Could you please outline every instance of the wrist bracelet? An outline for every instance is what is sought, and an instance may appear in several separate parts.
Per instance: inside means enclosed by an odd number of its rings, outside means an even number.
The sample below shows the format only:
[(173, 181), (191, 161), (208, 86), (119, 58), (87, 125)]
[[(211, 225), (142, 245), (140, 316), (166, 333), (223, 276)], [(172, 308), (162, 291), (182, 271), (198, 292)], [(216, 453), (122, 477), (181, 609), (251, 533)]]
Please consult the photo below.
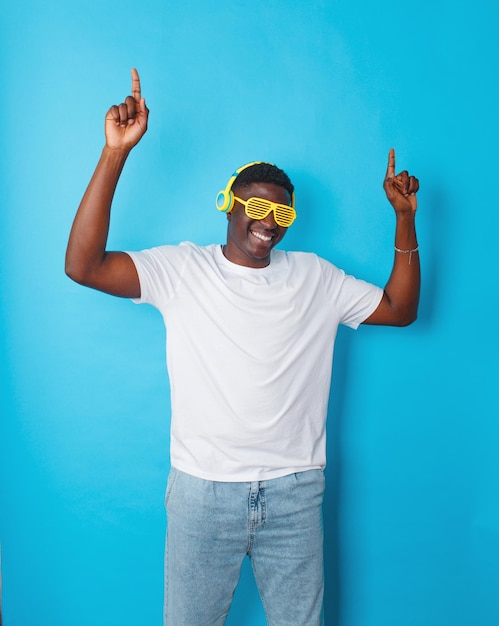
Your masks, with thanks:
[(394, 246), (395, 251), (400, 253), (409, 254), (409, 265), (411, 262), (412, 255), (415, 251), (416, 253), (419, 249), (419, 245), (417, 245), (416, 248), (407, 250), (399, 249), (398, 247)]

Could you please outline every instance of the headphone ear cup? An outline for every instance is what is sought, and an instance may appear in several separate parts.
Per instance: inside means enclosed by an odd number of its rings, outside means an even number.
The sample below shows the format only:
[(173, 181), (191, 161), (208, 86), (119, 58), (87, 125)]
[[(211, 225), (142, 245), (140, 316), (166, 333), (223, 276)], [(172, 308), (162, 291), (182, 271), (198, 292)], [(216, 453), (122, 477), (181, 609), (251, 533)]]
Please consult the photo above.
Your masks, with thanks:
[(217, 209), (223, 212), (229, 212), (232, 210), (234, 203), (234, 196), (232, 192), (227, 190), (223, 190), (218, 193), (216, 200)]

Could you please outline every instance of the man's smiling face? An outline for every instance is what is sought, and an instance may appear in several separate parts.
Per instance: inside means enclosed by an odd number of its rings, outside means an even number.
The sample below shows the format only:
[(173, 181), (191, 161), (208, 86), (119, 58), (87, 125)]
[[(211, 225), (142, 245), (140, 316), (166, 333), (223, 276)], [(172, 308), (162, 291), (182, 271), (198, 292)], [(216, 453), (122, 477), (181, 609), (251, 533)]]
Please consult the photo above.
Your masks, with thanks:
[[(234, 263), (248, 267), (259, 268), (267, 266), (270, 261), (270, 253), (273, 247), (279, 243), (286, 233), (287, 228), (278, 225), (275, 221), (273, 212), (261, 220), (255, 220), (247, 217), (243, 205), (236, 201), (233, 210), (226, 215), (228, 220), (227, 243), (223, 250), (226, 258)], [(276, 203), (289, 205), (291, 200), (289, 193), (281, 186), (271, 183), (259, 183), (255, 182), (237, 189), (237, 196), (244, 200), (254, 197), (263, 198)]]

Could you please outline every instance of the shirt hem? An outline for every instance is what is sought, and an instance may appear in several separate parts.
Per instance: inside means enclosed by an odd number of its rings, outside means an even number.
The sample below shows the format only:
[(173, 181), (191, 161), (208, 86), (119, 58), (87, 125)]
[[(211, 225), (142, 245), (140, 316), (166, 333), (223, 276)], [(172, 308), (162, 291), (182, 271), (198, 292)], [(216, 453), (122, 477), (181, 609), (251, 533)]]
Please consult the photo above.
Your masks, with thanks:
[(271, 470), (256, 470), (240, 472), (233, 472), (229, 474), (223, 474), (215, 472), (205, 472), (198, 469), (194, 470), (176, 463), (171, 466), (178, 470), (194, 477), (215, 482), (252, 482), (268, 480), (279, 478), (292, 474), (299, 473), (311, 470), (325, 470), (325, 464), (314, 464), (302, 466), (293, 466)]

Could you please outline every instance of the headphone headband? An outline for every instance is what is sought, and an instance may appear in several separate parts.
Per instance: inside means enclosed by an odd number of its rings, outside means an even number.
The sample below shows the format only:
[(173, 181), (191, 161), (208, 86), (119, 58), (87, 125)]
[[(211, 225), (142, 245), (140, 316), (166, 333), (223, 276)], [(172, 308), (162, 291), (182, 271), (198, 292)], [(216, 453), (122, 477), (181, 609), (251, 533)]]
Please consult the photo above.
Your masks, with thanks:
[(259, 164), (264, 162), (261, 161), (254, 161), (256, 162), (251, 162), (237, 169), (236, 170), (231, 177), (228, 182), (225, 189), (221, 190), (217, 195), (216, 202), (216, 206), (219, 211), (222, 211), (227, 213), (231, 211), (234, 205), (234, 198), (233, 194), (231, 190), (233, 184), (238, 175), (244, 170), (254, 165)]
[[(271, 163), (260, 161), (255, 161), (242, 166), (235, 171), (229, 180), (225, 188), (218, 193), (216, 199), (216, 206), (218, 210), (228, 213), (234, 208), (234, 195), (231, 189), (238, 175), (244, 170), (254, 165), (264, 163), (276, 167)], [(295, 204), (294, 192), (291, 195), (291, 207), (294, 208)]]

